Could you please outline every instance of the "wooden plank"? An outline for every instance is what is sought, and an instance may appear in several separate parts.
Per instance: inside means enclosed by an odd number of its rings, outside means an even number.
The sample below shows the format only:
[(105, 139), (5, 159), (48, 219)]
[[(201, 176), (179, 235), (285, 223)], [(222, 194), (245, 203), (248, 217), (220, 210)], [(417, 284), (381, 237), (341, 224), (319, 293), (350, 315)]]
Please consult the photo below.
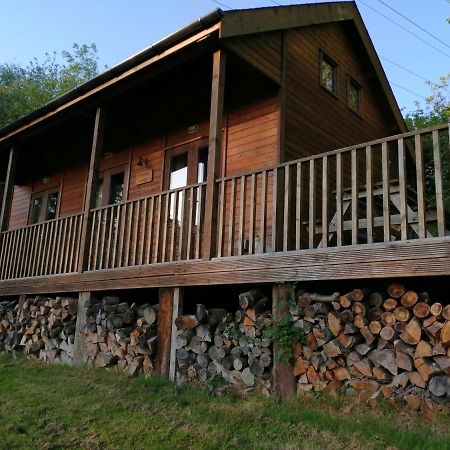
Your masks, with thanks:
[(163, 288), (159, 290), (159, 305), (157, 325), (157, 342), (158, 342), (155, 359), (155, 369), (158, 374), (163, 377), (168, 377), (170, 368), (171, 343), (172, 329), (173, 307), (174, 302), (175, 288)]
[(105, 114), (102, 108), (98, 107), (96, 111), (94, 130), (87, 182), (82, 225), (80, 244), (80, 248), (78, 264), (78, 272), (84, 271), (87, 266), (87, 262), (89, 257), (89, 248), (90, 234), (92, 230), (92, 217), (90, 213), (95, 204), (95, 198), (98, 182), (98, 171), (103, 145), (103, 140), (105, 121)]
[(329, 210), (328, 205), (328, 158), (326, 155), (322, 160), (322, 235), (323, 233), (322, 240), (322, 246), (327, 248), (328, 244)]
[(188, 223), (188, 227), (186, 249), (186, 258), (187, 260), (191, 259), (193, 244), (194, 239), (195, 213), (196, 198), (197, 188), (190, 187), (189, 192), (189, 196)]
[(336, 226), (337, 234), (336, 232), (337, 242), (337, 246), (343, 246), (343, 229), (342, 225), (343, 215), (343, 201), (342, 197), (343, 185), (343, 176), (342, 157), (342, 153), (338, 153), (336, 156)]
[(316, 215), (315, 206), (316, 193), (315, 190), (315, 160), (313, 159), (309, 161), (309, 221), (308, 225), (309, 229), (309, 239), (308, 246), (310, 249), (314, 248), (315, 228), (315, 213)]
[[(171, 226), (170, 250), (169, 256), (169, 260), (172, 261), (174, 260), (176, 245), (175, 241), (176, 239), (176, 231), (178, 219), (178, 197), (179, 191), (175, 191), (170, 197), (171, 201), (171, 210), (172, 208), (172, 202), (173, 204), (173, 214)], [(173, 202), (172, 201), (173, 198)]]
[(197, 209), (196, 214), (197, 230), (196, 237), (195, 254), (195, 258), (198, 259), (202, 256), (201, 241), (202, 243), (201, 235), (202, 237), (202, 222), (204, 207), (204, 197), (205, 199), (204, 185), (200, 185), (197, 190), (198, 194), (197, 195)]
[(284, 168), (284, 188), (283, 197), (284, 201), (283, 202), (283, 221), (282, 236), (283, 248), (282, 246), (283, 251), (287, 251), (289, 243), (289, 228), (290, 206), (290, 166), (286, 165)]
[(407, 213), (406, 182), (407, 182), (406, 177), (407, 177), (406, 170), (405, 153), (403, 137), (398, 140), (398, 161), (399, 181), (399, 185), (400, 193), (399, 191), (400, 201), (401, 229), (401, 239), (406, 240), (407, 238), (408, 217)]
[(79, 294), (77, 308), (77, 316), (74, 340), (74, 349), (73, 364), (76, 366), (80, 366), (84, 364), (87, 359), (86, 348), (85, 342), (86, 336), (84, 331), (87, 324), (87, 319), (88, 307), (94, 295), (90, 292), (80, 292)]
[(358, 187), (358, 157), (357, 150), (353, 149), (351, 152), (351, 193), (352, 197), (351, 206), (352, 228), (352, 233), (351, 231), (352, 239), (352, 245), (358, 244), (358, 208), (359, 204)]
[(108, 230), (105, 241), (103, 252), (105, 253), (105, 257), (104, 268), (109, 268), (110, 264), (111, 252), (112, 248), (113, 232), (114, 216), (117, 209), (117, 206), (108, 208), (106, 215), (107, 222), (108, 226)]
[(373, 218), (373, 173), (372, 150), (372, 146), (367, 146), (365, 150), (366, 154), (366, 211), (367, 227), (366, 231), (367, 235), (367, 243), (373, 243), (374, 239)]
[(284, 174), (283, 165), (273, 169), (272, 207), (272, 252), (282, 251), (283, 243), (283, 208), (279, 207), (284, 204)]
[(170, 194), (166, 193), (165, 195), (164, 193), (164, 204), (163, 223), (162, 240), (161, 244), (162, 248), (161, 255), (161, 262), (166, 262), (167, 260), (167, 249), (168, 245), (167, 240), (168, 229), (169, 219), (169, 212)]
[(13, 195), (15, 174), (18, 158), (18, 151), (16, 148), (12, 147), (9, 152), (8, 166), (7, 167), (5, 183), (4, 187), (0, 213), (0, 240), (1, 238), (1, 233), (7, 230)]
[(383, 196), (383, 211), (384, 223), (383, 227), (384, 233), (384, 241), (389, 243), (390, 239), (390, 199), (389, 195), (390, 181), (389, 169), (388, 148), (387, 143), (383, 141), (382, 146), (382, 174)]
[(222, 141), (222, 129), (224, 105), (225, 87), (226, 55), (223, 50), (214, 51), (213, 60), (211, 98), (210, 117), (209, 142), (207, 176), (205, 207), (204, 230), (203, 257), (209, 259), (217, 255), (217, 212), (218, 186), (215, 180), (220, 177), (221, 171), (220, 172)]
[(220, 184), (219, 200), (218, 207), (219, 211), (218, 232), (217, 257), (223, 257), (224, 235), (224, 224), (226, 209), (225, 186), (225, 181), (221, 181)]
[(186, 228), (188, 209), (188, 189), (184, 189), (180, 191), (181, 202), (180, 200), (180, 222), (179, 229), (178, 248), (176, 260), (182, 260), (187, 259), (185, 255), (186, 253)]
[(101, 227), (101, 233), (100, 238), (98, 244), (99, 260), (99, 264), (98, 268), (103, 270), (104, 266), (103, 263), (106, 250), (106, 233), (108, 216), (110, 208), (106, 208), (100, 211), (100, 216), (101, 224), (100, 229)]
[(417, 206), (419, 221), (419, 238), (426, 238), (425, 208), (425, 189), (424, 170), (423, 153), (421, 139), (421, 135), (416, 133), (415, 138), (415, 154), (416, 172), (417, 194)]
[(261, 204), (260, 227), (260, 249), (259, 253), (265, 253), (266, 249), (266, 234), (267, 216), (266, 218), (267, 212), (267, 178), (268, 174), (265, 169), (261, 174)]
[(158, 262), (159, 250), (159, 245), (161, 237), (160, 234), (161, 217), (162, 207), (162, 196), (161, 193), (158, 197), (158, 209), (157, 207), (155, 222), (156, 222), (155, 235), (155, 247), (153, 257), (153, 261), (154, 263)]
[(176, 381), (176, 339), (178, 334), (178, 330), (175, 324), (175, 319), (183, 314), (183, 288), (175, 287), (173, 295), (173, 306), (171, 328), (170, 360), (169, 365), (169, 379), (174, 382)]
[(230, 204), (229, 212), (228, 245), (228, 249), (227, 256), (233, 256), (234, 252), (234, 233), (235, 213), (236, 191), (236, 178), (232, 178), (231, 181)]
[(440, 237), (445, 236), (445, 217), (444, 213), (443, 190), (443, 183), (441, 155), (439, 136), (439, 132), (435, 129), (432, 133), (433, 147), (434, 173), (435, 182), (436, 204), (437, 214), (438, 236)]
[(302, 164), (297, 162), (296, 167), (296, 203), (295, 210), (296, 208), (295, 218), (296, 216), (295, 223), (295, 249), (300, 251), (301, 247), (301, 240), (303, 235), (302, 230), (302, 200), (303, 202), (302, 193), (302, 185), (303, 181), (302, 172)]
[(147, 241), (145, 255), (145, 264), (150, 264), (151, 260), (151, 253), (153, 249), (153, 233), (154, 213), (154, 209), (155, 197), (150, 197), (150, 202), (149, 211), (147, 219), (148, 223), (147, 232)]
[(255, 232), (256, 210), (256, 201), (257, 203), (256, 194), (256, 174), (252, 174), (251, 177), (250, 201), (249, 222), (249, 247), (248, 254), (255, 254)]
[[(287, 400), (295, 396), (296, 392), (296, 380), (293, 371), (293, 367), (279, 359), (279, 346), (275, 341), (274, 346), (273, 385), (275, 396), (282, 400)], [(272, 288), (272, 310), (273, 320), (277, 323), (283, 320), (289, 313), (289, 302), (295, 298), (295, 289), (282, 284), (274, 284)]]
[(136, 205), (135, 206), (135, 215), (134, 220), (132, 224), (133, 231), (131, 245), (132, 249), (131, 256), (131, 265), (136, 265), (137, 248), (138, 246), (139, 238), (139, 234), (140, 214), (141, 216), (140, 209), (140, 203), (142, 203), (138, 200), (132, 204)]

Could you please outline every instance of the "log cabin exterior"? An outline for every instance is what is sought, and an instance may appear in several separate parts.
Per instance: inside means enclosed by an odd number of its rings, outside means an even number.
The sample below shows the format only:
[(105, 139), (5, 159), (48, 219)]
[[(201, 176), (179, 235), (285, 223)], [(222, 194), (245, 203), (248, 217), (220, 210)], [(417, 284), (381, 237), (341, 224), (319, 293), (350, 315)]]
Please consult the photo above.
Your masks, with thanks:
[[(66, 292), (93, 292), (109, 289), (162, 288), (161, 299), (171, 310), (183, 286), (194, 286), (291, 281), (450, 274), (450, 242), (447, 236), (444, 184), (450, 179), (441, 157), (448, 149), (449, 125), (408, 133), (375, 51), (354, 2), (337, 2), (331, 3), (211, 13), (56, 100), (0, 131), (0, 153), (4, 190), (0, 226), (0, 296)], [(432, 171), (432, 182), (425, 176)]]

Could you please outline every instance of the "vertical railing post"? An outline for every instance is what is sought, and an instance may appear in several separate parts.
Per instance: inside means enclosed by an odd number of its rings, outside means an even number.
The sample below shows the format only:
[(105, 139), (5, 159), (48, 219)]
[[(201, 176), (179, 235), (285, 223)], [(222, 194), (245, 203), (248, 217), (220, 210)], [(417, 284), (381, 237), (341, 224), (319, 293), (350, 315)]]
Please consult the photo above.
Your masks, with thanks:
[(204, 229), (203, 259), (210, 259), (215, 256), (217, 241), (218, 184), (215, 182), (220, 173), (221, 154), (222, 144), (222, 129), (224, 102), (225, 84), (226, 55), (223, 50), (217, 50), (213, 56), (213, 64), (209, 136), (209, 144), (207, 178), (205, 206)]
[(85, 199), (80, 244), (80, 249), (78, 263), (78, 272), (83, 272), (86, 268), (89, 255), (89, 245), (91, 228), (92, 216), (90, 212), (94, 205), (95, 199), (96, 188), (98, 181), (98, 172), (100, 159), (102, 151), (105, 119), (105, 114), (102, 108), (98, 107), (96, 111), (95, 122), (92, 146), (90, 161)]
[[(17, 163), (18, 157), (18, 150), (14, 147), (10, 148), (7, 171), (4, 189), (2, 203), (0, 206), (0, 248), (1, 250), (3, 236), (3, 232), (7, 230), (10, 216), (14, 187), (15, 171)], [(13, 257), (13, 255), (8, 255), (3, 252), (4, 258)]]

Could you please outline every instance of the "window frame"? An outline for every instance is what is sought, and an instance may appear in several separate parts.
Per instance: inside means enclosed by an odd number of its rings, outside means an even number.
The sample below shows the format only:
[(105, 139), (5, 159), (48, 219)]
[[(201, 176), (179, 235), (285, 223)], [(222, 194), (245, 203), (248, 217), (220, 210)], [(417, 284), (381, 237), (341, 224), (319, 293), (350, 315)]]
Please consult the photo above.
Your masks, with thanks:
[[(336, 98), (337, 98), (338, 84), (338, 65), (335, 60), (328, 55), (325, 51), (319, 49), (319, 86), (327, 92)], [(322, 82), (322, 62), (325, 62), (330, 65), (333, 69), (333, 90), (329, 90)]]
[[(355, 80), (351, 75), (347, 75), (347, 93), (346, 97), (347, 102), (347, 106), (349, 109), (360, 117), (362, 117), (363, 109), (363, 90), (362, 85)], [(358, 96), (358, 108), (356, 111), (350, 104), (350, 86), (352, 85), (357, 88)]]
[[(32, 193), (30, 198), (28, 215), (28, 219), (27, 221), (28, 225), (34, 225), (49, 221), (58, 219), (60, 214), (61, 194), (61, 186), (54, 186), (54, 187), (36, 192)], [(57, 206), (55, 214), (55, 218), (51, 219), (46, 218), (48, 202), (49, 196), (54, 193), (58, 193), (58, 199)], [(33, 223), (31, 220), (32, 219), (33, 203), (34, 200), (39, 197), (43, 197), (43, 201), (39, 215), (39, 217), (37, 221)]]
[(98, 188), (99, 181), (103, 181), (102, 190), (102, 201), (100, 207), (96, 205), (96, 209), (99, 209), (113, 205), (109, 203), (111, 181), (111, 177), (119, 173), (124, 173), (124, 179), (123, 196), (122, 201), (114, 204), (119, 204), (127, 201), (128, 197), (129, 173), (129, 165), (121, 165), (109, 169), (103, 170), (99, 172), (98, 179), (96, 185), (97, 190)]
[(178, 145), (178, 146), (166, 149), (164, 159), (164, 175), (163, 190), (170, 190), (170, 162), (173, 157), (184, 153), (188, 153), (187, 170), (187, 186), (193, 185), (198, 183), (198, 173), (199, 151), (203, 148), (208, 147), (208, 138), (203, 138), (184, 144)]

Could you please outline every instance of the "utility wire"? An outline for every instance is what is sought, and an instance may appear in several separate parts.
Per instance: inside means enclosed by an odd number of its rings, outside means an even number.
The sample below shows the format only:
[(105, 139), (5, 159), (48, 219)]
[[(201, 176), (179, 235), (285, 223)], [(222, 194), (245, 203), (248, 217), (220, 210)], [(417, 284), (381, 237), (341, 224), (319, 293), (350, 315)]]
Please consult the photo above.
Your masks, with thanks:
[(384, 1), (382, 0), (378, 0), (378, 2), (382, 4), (394, 12), (398, 15), (406, 20), (425, 33), (448, 48), (450, 48), (450, 45), (445, 42), (430, 32), (426, 29), (415, 22), (400, 12), (389, 5)]
[(409, 93), (414, 95), (424, 100), (426, 100), (426, 97), (416, 92), (404, 87), (404, 86), (401, 85), (391, 81), (390, 84), (404, 90), (404, 91), (409, 92)]
[(419, 36), (415, 33), (400, 24), (392, 19), (371, 6), (364, 1), (362, 0), (356, 0), (356, 1), (361, 3), (379, 15), (383, 17), (387, 20), (394, 24), (398, 27), (417, 38), (419, 40), (448, 58), (450, 58), (450, 55), (446, 53), (426, 40)]
[(423, 80), (428, 83), (431, 83), (431, 81), (426, 78), (407, 68), (389, 59), (380, 55), (380, 58), (393, 65), (398, 67), (403, 70)]
[(278, 2), (274, 0), (270, 0), (272, 3), (278, 6), (284, 6)]
[(216, 0), (209, 0), (216, 4), (227, 9), (234, 9), (229, 6)]

